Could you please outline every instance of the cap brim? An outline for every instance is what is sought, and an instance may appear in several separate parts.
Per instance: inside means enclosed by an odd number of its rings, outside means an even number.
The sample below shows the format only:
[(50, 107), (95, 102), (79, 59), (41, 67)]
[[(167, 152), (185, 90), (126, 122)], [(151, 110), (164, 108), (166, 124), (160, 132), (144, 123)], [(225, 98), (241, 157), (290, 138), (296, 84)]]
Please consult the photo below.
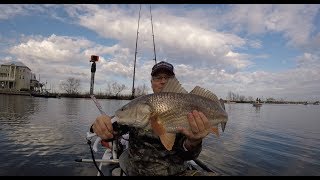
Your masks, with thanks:
[(152, 77), (153, 76), (160, 73), (166, 73), (170, 75), (175, 75), (174, 72), (173, 72), (170, 70), (164, 68), (160, 68), (151, 73)]

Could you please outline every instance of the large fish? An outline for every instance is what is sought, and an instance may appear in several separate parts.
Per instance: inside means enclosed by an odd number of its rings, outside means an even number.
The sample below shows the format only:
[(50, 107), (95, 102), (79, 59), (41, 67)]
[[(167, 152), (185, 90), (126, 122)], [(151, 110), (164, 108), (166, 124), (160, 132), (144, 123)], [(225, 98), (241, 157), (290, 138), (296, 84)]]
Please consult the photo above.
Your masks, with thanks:
[(165, 86), (160, 93), (151, 94), (139, 97), (131, 101), (116, 111), (115, 116), (116, 120), (119, 124), (137, 127), (137, 128), (152, 129), (154, 133), (158, 135), (162, 143), (167, 150), (171, 150), (174, 143), (178, 127), (182, 127), (190, 129), (189, 122), (186, 115), (194, 110), (202, 111), (208, 119), (212, 128), (211, 127), (211, 132), (219, 136), (218, 125), (221, 124), (222, 131), (224, 131), (228, 116), (224, 108), (224, 104), (218, 100), (216, 95), (209, 91), (197, 86), (189, 93), (184, 89), (176, 78), (170, 78)]

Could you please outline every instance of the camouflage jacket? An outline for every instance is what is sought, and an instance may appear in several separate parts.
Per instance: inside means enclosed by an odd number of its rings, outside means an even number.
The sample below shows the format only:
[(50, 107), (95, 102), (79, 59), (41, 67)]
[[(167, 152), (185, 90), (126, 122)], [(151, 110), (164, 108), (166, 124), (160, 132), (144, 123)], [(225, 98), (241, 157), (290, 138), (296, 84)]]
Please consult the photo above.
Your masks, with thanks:
[(129, 146), (125, 153), (124, 157), (120, 157), (120, 162), (122, 169), (124, 169), (127, 175), (132, 176), (161, 176), (176, 175), (180, 174), (188, 168), (186, 161), (197, 158), (202, 150), (202, 143), (196, 148), (192, 151), (185, 151), (183, 147), (183, 143), (186, 138), (183, 134), (177, 134), (176, 138), (175, 143), (171, 151), (166, 150), (162, 144), (158, 136), (154, 135), (151, 131), (146, 131), (141, 129), (129, 128)]

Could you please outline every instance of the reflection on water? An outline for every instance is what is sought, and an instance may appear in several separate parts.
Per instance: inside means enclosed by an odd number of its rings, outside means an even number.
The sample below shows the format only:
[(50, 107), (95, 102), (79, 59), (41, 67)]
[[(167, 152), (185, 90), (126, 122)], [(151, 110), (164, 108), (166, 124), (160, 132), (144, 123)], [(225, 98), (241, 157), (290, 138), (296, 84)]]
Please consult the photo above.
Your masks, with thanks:
[[(222, 174), (229, 175), (320, 175), (320, 156), (319, 149), (320, 145), (319, 106), (287, 105), (273, 105), (265, 104), (260, 107), (254, 107), (250, 104), (226, 104), (226, 109), (229, 115), (229, 121), (224, 132), (218, 137), (210, 134), (204, 141), (204, 147), (200, 157), (208, 166)], [(0, 175), (80, 175), (84, 176), (97, 174), (93, 163), (77, 163), (73, 160), (80, 158), (90, 158), (89, 149), (86, 143), (85, 136), (91, 124), (99, 114), (98, 110), (90, 99), (74, 99), (68, 98), (54, 99), (38, 98), (26, 96), (16, 96), (0, 95), (0, 163)], [(108, 100), (99, 100), (106, 113), (111, 115), (120, 107), (130, 101)]]
[(15, 97), (17, 96), (8, 96), (0, 95), (0, 105), (1, 109), (0, 114), (0, 120), (4, 120), (4, 118), (12, 120), (11, 121), (6, 123), (11, 124), (22, 124), (27, 122), (29, 117), (32, 112), (37, 111), (37, 107), (34, 102), (32, 98), (30, 96), (18, 98)]
[(254, 107), (255, 109), (255, 111), (258, 115), (260, 112), (260, 110), (261, 106), (256, 106), (258, 107)]
[(319, 169), (320, 167), (320, 137), (319, 106), (310, 106), (307, 108), (301, 105), (274, 105), (266, 104), (258, 108), (248, 104), (229, 104), (225, 106), (229, 116), (229, 120), (225, 132), (218, 138), (212, 135), (204, 141), (205, 147), (200, 156), (203, 161), (217, 171), (227, 175), (320, 175)]

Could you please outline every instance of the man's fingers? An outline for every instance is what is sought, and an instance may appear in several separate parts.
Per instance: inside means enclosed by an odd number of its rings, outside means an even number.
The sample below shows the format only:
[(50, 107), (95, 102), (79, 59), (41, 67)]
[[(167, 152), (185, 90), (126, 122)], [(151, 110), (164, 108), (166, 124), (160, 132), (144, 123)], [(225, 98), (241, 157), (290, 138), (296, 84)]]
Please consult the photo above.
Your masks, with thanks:
[(201, 116), (200, 117), (200, 112), (199, 112), (195, 110), (194, 109), (193, 114), (194, 118), (198, 128), (198, 131), (201, 132), (204, 130), (205, 130), (205, 128), (203, 120)]
[(93, 129), (95, 133), (103, 139), (108, 139), (113, 138), (113, 130), (111, 121), (110, 117), (103, 115), (102, 115), (98, 117), (97, 118), (93, 126)]
[(210, 128), (210, 124), (209, 121), (205, 115), (201, 112), (199, 112), (199, 114), (202, 120), (204, 127), (204, 129), (209, 129)]
[(192, 132), (196, 134), (200, 131), (199, 130), (195, 119), (193, 113), (189, 113), (188, 115), (188, 119), (190, 126)]
[(111, 134), (113, 133), (113, 129), (111, 121), (111, 118), (107, 116), (103, 116), (105, 115), (101, 116), (105, 119), (102, 119), (105, 121), (103, 121), (108, 130)]

